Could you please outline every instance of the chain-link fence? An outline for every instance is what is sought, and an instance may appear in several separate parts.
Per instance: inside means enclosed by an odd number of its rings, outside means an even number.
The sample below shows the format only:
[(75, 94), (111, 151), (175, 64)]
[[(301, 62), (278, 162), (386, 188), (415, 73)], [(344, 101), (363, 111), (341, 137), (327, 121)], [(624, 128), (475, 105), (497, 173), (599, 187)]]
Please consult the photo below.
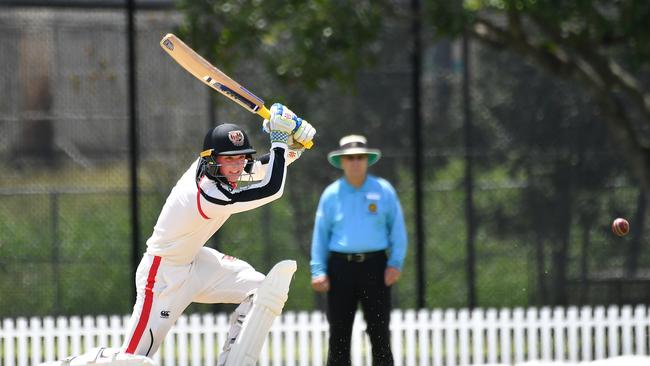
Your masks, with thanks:
[[(411, 67), (404, 45), (409, 24), (389, 24), (386, 29), (380, 65), (359, 75), (356, 94), (331, 85), (309, 94), (298, 88), (282, 90), (292, 108), (311, 121), (319, 130), (316, 146), (291, 167), (284, 198), (256, 211), (233, 216), (208, 244), (245, 260), (264, 273), (279, 259), (297, 258), (299, 266), (287, 308), (312, 309), (322, 303), (309, 287), (309, 252), (314, 213), (322, 189), (341, 174), (326, 163), (326, 153), (335, 149), (339, 138), (348, 133), (364, 133), (372, 146), (382, 148), (383, 158), (371, 171), (390, 180), (398, 189), (406, 215), (411, 243), (403, 276), (394, 293), (397, 307), (416, 307), (416, 255), (424, 257), (425, 304), (429, 307), (465, 307), (472, 292), (477, 306), (512, 306), (549, 304), (638, 303), (650, 301), (648, 240), (642, 229), (648, 224), (644, 197), (615, 148), (609, 144), (605, 127), (592, 101), (575, 87), (544, 75), (517, 57), (471, 45), (470, 103), (461, 97), (463, 60), (459, 41), (432, 41), (427, 33), (422, 51), (422, 138), (425, 143), (422, 198), (414, 194)], [(117, 8), (4, 6), (0, 7), (0, 136), (0, 316), (59, 314), (128, 314), (133, 300), (132, 219), (130, 215), (128, 74), (134, 71), (137, 78), (138, 183), (140, 254), (170, 189), (197, 155), (206, 129), (218, 122), (235, 122), (246, 126), (259, 152), (268, 146), (256, 117), (227, 102), (187, 74), (159, 48), (158, 41), (182, 22), (182, 14), (170, 7), (137, 10), (136, 70), (128, 70), (125, 10)], [(277, 82), (257, 69), (254, 59), (239, 66), (234, 75), (261, 96), (277, 96)], [(612, 236), (608, 226), (617, 215), (630, 218), (634, 231), (624, 239)], [(423, 203), (424, 252), (415, 251), (415, 201)], [(470, 141), (465, 140), (464, 107), (471, 111), (473, 126)], [(466, 165), (472, 161), (473, 179), (467, 184)], [(468, 263), (469, 251), (473, 251), (476, 264)]]

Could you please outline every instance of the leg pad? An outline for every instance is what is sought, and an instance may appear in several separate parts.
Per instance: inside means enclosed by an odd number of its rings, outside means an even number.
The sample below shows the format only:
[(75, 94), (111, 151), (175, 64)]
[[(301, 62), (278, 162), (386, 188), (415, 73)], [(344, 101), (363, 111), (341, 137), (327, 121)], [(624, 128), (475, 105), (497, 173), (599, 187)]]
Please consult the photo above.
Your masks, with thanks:
[(278, 263), (272, 268), (256, 292), (252, 307), (244, 322), (240, 333), (234, 343), (226, 359), (225, 366), (255, 366), (262, 347), (274, 320), (281, 313), (288, 296), (289, 288), (292, 277), (297, 268), (296, 261), (286, 260)]

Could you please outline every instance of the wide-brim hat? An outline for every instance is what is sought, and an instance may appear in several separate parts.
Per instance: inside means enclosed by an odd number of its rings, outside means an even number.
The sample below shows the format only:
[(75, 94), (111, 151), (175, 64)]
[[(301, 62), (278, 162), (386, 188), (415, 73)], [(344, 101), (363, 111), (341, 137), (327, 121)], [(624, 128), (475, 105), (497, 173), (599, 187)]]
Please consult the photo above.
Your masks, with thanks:
[(367, 147), (367, 141), (365, 137), (360, 135), (349, 135), (340, 139), (339, 145), (339, 149), (329, 153), (327, 157), (330, 164), (337, 168), (341, 169), (341, 156), (350, 155), (368, 155), (368, 166), (375, 164), (380, 159), (381, 155), (380, 150)]

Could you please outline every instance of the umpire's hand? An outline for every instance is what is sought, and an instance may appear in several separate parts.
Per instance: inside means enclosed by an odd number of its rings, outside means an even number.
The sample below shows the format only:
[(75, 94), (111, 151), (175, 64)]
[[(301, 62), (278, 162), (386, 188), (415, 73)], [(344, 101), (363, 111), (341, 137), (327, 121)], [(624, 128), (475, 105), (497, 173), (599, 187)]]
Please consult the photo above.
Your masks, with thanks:
[(330, 285), (329, 280), (327, 275), (322, 275), (324, 276), (320, 276), (312, 278), (311, 285), (312, 283), (312, 288), (317, 292), (325, 292), (329, 291)]
[(397, 268), (393, 267), (387, 267), (385, 271), (384, 276), (385, 285), (389, 287), (393, 285), (399, 278), (401, 274), (401, 273)]

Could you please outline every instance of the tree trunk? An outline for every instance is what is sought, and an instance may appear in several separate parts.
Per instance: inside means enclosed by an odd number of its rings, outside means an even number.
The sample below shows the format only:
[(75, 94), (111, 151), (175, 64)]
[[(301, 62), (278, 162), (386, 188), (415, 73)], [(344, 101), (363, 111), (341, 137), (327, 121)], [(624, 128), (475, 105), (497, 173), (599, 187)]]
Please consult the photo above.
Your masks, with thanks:
[(538, 283), (537, 286), (538, 288), (539, 298), (536, 305), (543, 305), (547, 303), (548, 299), (546, 280), (545, 267), (544, 242), (541, 232), (536, 232), (536, 263)]
[(52, 105), (52, 99), (50, 81), (50, 45), (49, 38), (41, 34), (26, 33), (21, 40), (19, 51), (19, 72), (21, 83), (21, 107), (23, 120), (21, 133), (19, 140), (14, 149), (14, 155), (17, 160), (24, 157), (35, 158), (43, 161), (49, 166), (56, 162), (54, 137), (55, 135), (53, 122), (49, 115)]
[(553, 220), (552, 241), (552, 270), (553, 286), (552, 301), (554, 305), (568, 305), (567, 280), (568, 253), (570, 245), (570, 231), (572, 219), (572, 207), (573, 179), (571, 173), (571, 167), (562, 162), (557, 162), (555, 170), (555, 190), (556, 194), (555, 203), (556, 207), (554, 211), (556, 214)]
[(580, 267), (579, 302), (581, 305), (586, 303), (589, 298), (589, 287), (588, 283), (589, 275), (589, 271), (588, 264), (590, 247), (591, 247), (590, 237), (591, 225), (591, 221), (584, 220), (581, 226), (582, 228), (581, 248)]
[(631, 278), (636, 277), (638, 268), (638, 259), (641, 254), (641, 246), (644, 230), (644, 226), (646, 219), (646, 210), (648, 198), (643, 190), (641, 190), (637, 200), (637, 210), (630, 223), (632, 237), (625, 265), (626, 277)]

